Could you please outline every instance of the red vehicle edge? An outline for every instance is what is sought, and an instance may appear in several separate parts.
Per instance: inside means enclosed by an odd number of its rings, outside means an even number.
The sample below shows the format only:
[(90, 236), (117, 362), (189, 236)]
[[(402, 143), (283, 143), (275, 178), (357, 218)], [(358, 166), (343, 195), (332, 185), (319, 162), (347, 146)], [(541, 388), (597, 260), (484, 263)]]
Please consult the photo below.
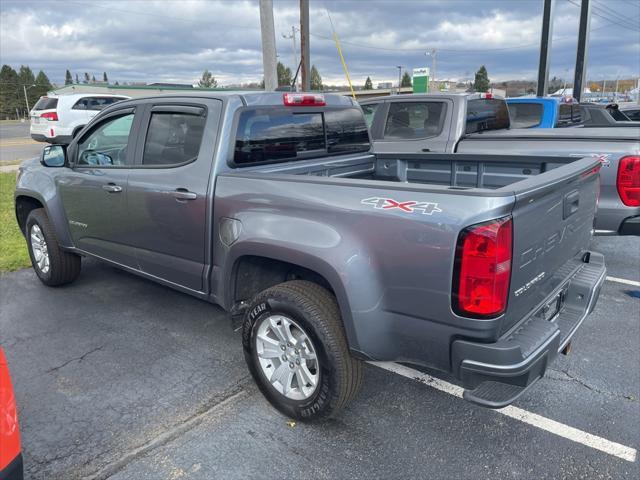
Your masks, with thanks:
[(2, 348), (0, 346), (0, 480), (23, 480), (23, 466), (19, 428), (16, 404), (7, 362)]

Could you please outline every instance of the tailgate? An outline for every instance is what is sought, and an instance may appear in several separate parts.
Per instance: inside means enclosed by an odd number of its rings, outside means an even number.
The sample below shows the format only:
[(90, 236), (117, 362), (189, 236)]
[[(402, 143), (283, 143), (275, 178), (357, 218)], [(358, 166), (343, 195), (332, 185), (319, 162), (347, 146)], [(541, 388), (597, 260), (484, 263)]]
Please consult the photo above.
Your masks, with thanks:
[(549, 320), (563, 304), (563, 295), (572, 276), (583, 263), (582, 258), (589, 246), (597, 204), (600, 162), (596, 159), (586, 157), (514, 185), (516, 198), (513, 214), (513, 256), (512, 273), (507, 312), (502, 327), (503, 333), (533, 311), (544, 310), (543, 315)]

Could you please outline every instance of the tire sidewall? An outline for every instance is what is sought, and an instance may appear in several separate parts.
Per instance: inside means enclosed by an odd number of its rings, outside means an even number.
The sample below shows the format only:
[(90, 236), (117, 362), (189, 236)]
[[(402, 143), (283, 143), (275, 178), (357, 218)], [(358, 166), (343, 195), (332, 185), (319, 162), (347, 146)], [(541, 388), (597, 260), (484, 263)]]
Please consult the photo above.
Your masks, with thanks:
[[(26, 224), (26, 237), (28, 250), (34, 272), (42, 281), (46, 283), (51, 281), (54, 266), (52, 256), (53, 238), (51, 240), (47, 227), (32, 214), (28, 218)], [(31, 241), (31, 230), (34, 225), (38, 225), (45, 239), (46, 244), (49, 257), (49, 270), (47, 273), (43, 273), (39, 268), (33, 252)]]
[[(333, 391), (336, 387), (333, 376), (332, 362), (329, 356), (324, 343), (318, 334), (317, 329), (310, 317), (303, 309), (291, 302), (279, 298), (275, 295), (261, 295), (253, 302), (251, 307), (245, 315), (243, 326), (243, 345), (245, 358), (251, 373), (261, 391), (273, 406), (284, 414), (297, 419), (310, 420), (320, 417), (329, 410)], [(271, 315), (282, 315), (295, 321), (305, 332), (311, 341), (315, 350), (319, 365), (319, 379), (317, 388), (310, 398), (303, 400), (293, 400), (286, 397), (273, 387), (262, 371), (256, 351), (256, 337), (259, 325)]]

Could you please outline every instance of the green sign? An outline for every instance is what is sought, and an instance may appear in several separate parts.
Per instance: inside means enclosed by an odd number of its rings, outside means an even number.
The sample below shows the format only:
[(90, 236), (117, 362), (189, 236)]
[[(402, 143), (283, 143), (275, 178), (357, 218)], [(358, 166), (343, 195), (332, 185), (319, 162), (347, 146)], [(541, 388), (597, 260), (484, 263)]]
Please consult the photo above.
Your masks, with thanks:
[(413, 93), (429, 93), (429, 76), (430, 72), (428, 66), (423, 68), (413, 68)]

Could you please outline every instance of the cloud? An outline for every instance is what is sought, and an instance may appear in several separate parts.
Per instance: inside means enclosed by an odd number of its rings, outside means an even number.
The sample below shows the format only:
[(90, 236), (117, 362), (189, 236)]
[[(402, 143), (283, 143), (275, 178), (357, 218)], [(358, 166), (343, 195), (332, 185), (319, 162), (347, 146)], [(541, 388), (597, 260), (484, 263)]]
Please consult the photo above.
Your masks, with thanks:
[[(122, 81), (196, 81), (205, 68), (210, 69), (222, 84), (257, 81), (263, 77), (258, 1), (190, 1), (105, 1), (71, 0), (64, 2), (44, 2), (4, 0), (0, 14), (0, 58), (15, 67), (26, 63), (36, 70), (42, 68), (54, 82), (62, 82), (66, 68), (81, 75), (86, 71), (97, 76), (107, 70), (110, 79)], [(311, 56), (326, 83), (346, 83), (334, 42), (326, 6), (339, 36), (352, 78), (360, 85), (368, 75), (376, 82), (397, 80), (397, 64), (409, 69), (432, 64), (425, 51), (437, 48), (438, 78), (469, 78), (481, 64), (485, 64), (493, 80), (536, 78), (542, 1), (475, 0), (427, 1), (319, 1), (311, 0)], [(640, 75), (640, 33), (610, 24), (594, 15), (589, 53), (589, 75), (593, 78)], [(557, 2), (552, 53), (551, 75), (571, 77), (573, 71), (579, 9), (568, 2)], [(274, 14), (279, 60), (294, 69), (291, 40), (282, 36), (291, 34), (291, 26), (299, 23), (298, 1), (274, 0)], [(629, 18), (640, 15), (640, 2), (636, 12), (628, 2), (608, 0), (608, 8)]]

